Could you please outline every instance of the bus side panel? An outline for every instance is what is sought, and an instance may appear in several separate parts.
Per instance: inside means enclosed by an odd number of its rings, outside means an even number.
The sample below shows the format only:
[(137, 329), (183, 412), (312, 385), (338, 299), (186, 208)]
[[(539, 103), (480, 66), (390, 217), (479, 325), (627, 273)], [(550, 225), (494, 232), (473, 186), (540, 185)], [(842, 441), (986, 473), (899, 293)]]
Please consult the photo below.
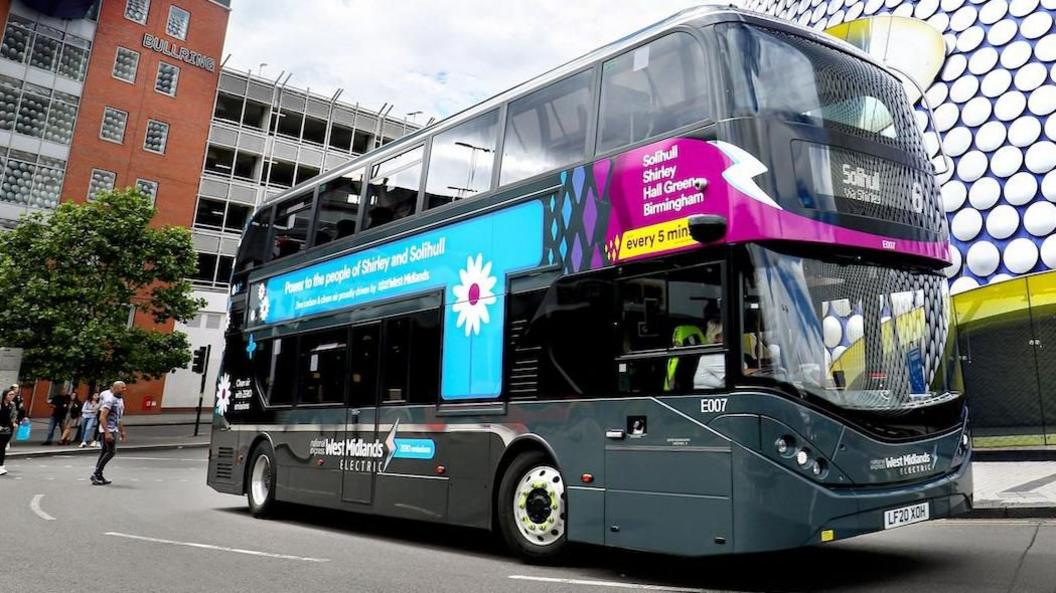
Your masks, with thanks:
[(494, 465), (499, 457), (492, 457), (492, 451), (504, 451), (503, 441), (496, 433), (448, 433), (449, 453), (445, 458), (452, 460), (447, 469), (449, 480), (449, 499), (447, 511), (448, 523), (481, 528), (491, 528), (492, 479), (494, 475)]
[(567, 503), (570, 510), (568, 516), (567, 531), (569, 541), (601, 545), (605, 544), (605, 504), (606, 496), (605, 491), (601, 489), (588, 487), (570, 486), (566, 491)]
[(728, 498), (691, 495), (615, 491), (610, 489), (605, 496), (606, 513), (620, 518), (619, 531), (611, 531), (606, 536), (606, 545), (623, 548), (686, 556), (697, 556), (729, 552), (725, 544), (731, 533), (731, 504)]

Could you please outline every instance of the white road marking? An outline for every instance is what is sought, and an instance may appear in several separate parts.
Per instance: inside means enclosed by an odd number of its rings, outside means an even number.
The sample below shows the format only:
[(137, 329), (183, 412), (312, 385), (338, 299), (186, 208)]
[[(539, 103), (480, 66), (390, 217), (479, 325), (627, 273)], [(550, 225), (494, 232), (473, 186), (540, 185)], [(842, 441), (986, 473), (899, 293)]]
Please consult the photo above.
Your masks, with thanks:
[(221, 551), (257, 556), (272, 558), (295, 560), (320, 563), (325, 562), (329, 562), (329, 559), (322, 558), (304, 557), (291, 555), (279, 554), (221, 546), (191, 542), (185, 542), (156, 538), (127, 534), (116, 532), (105, 532), (104, 535), (157, 543)]
[(44, 494), (37, 494), (32, 499), (30, 505), (31, 510), (39, 517), (44, 520), (51, 521), (55, 521), (54, 517), (43, 511), (40, 505), (40, 501), (44, 496)]
[(668, 592), (673, 593), (721, 593), (717, 590), (643, 584), (596, 580), (541, 577), (521, 575), (510, 575), (509, 579), (548, 583), (577, 585), (639, 590)]

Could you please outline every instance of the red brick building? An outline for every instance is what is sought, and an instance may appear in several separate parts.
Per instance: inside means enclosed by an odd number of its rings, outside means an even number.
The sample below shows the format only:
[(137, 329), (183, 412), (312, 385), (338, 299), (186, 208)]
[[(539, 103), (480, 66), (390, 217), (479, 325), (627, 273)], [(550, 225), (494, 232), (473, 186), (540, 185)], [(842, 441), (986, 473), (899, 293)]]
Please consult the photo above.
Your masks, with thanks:
[[(4, 162), (0, 184), (0, 225), (11, 226), (23, 212), (54, 208), (59, 200), (86, 200), (102, 189), (136, 186), (156, 199), (156, 224), (190, 227), (194, 219), (199, 183), (204, 162), (229, 13), (229, 2), (209, 0), (100, 0), (93, 4), (82, 0), (0, 0), (0, 15), (5, 25), (0, 54), (0, 161)], [(165, 385), (163, 381), (135, 383), (126, 396), (129, 412), (156, 412)], [(33, 415), (47, 413), (46, 399), (52, 387), (41, 382), (25, 399), (33, 401)], [(148, 324), (150, 320), (137, 318), (134, 322)]]

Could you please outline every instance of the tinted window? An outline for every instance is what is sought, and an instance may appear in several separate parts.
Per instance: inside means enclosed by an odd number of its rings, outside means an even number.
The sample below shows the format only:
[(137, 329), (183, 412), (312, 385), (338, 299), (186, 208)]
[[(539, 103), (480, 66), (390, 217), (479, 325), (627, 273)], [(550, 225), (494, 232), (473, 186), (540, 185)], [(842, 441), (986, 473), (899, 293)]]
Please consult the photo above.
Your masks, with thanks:
[(421, 182), (423, 147), (419, 147), (388, 160), (372, 166), (367, 196), (369, 207), (364, 225), (365, 228), (372, 228), (413, 214), (415, 210)]
[(294, 397), (297, 373), (297, 339), (292, 337), (273, 339), (271, 351), (271, 383), (268, 396), (269, 405), (288, 405), (294, 401)]
[(528, 397), (534, 391), (541, 397), (554, 398), (584, 396), (612, 396), (615, 389), (613, 319), (613, 284), (608, 278), (595, 276), (558, 281), (543, 293), (537, 292), (511, 295), (507, 336), (510, 350), (507, 359), (507, 392), (514, 397)]
[(323, 244), (355, 233), (360, 207), (363, 171), (359, 170), (329, 182), (321, 187), (319, 196), (318, 219), (315, 237), (315, 245)]
[(307, 247), (307, 239), (312, 211), (312, 197), (310, 193), (286, 201), (277, 207), (274, 224), (272, 256), (275, 260), (301, 251)]
[(856, 57), (799, 36), (745, 25), (728, 23), (715, 27), (720, 35), (730, 90), (727, 95), (731, 109), (729, 116), (779, 115), (803, 123), (837, 128), (844, 132), (877, 140), (902, 138), (907, 140), (920, 137), (913, 124), (906, 95), (897, 79), (880, 69)]
[(251, 221), (244, 234), (239, 248), (235, 271), (244, 271), (266, 261), (270, 247), (268, 242), (270, 218), (273, 211), (269, 208), (258, 212)]
[(501, 184), (506, 184), (575, 162), (585, 157), (588, 125), (592, 108), (590, 87), (593, 73), (589, 70), (552, 84), (510, 104), (507, 117), (501, 173)]
[(410, 348), (411, 340), (410, 321), (407, 317), (388, 319), (384, 323), (384, 373), (381, 396), (383, 402), (395, 402), (406, 401), (410, 366)]
[(441, 337), (438, 310), (389, 319), (384, 322), (384, 344), (382, 402), (436, 403), (439, 390), (440, 357)]
[(411, 337), (414, 347), (411, 355), (410, 378), (410, 403), (437, 403), (439, 395), (442, 340), (440, 310), (419, 313), (411, 317)]
[(307, 404), (330, 403), (343, 403), (346, 372), (346, 363), (348, 331), (343, 329), (305, 335), (300, 338), (300, 376), (303, 382), (300, 402)]
[(598, 150), (600, 152), (630, 144), (707, 118), (704, 55), (699, 43), (687, 33), (676, 33), (638, 48), (605, 63), (602, 77), (600, 127)]
[[(272, 381), (272, 348), (273, 340), (256, 342), (256, 348), (252, 355), (251, 362), (256, 390), (261, 395), (266, 398), (268, 395)], [(237, 348), (244, 348), (244, 345), (239, 338)], [(231, 358), (239, 359), (237, 355)]]
[(349, 374), (350, 394), (350, 406), (373, 406), (376, 402), (376, 395), (380, 333), (380, 324), (375, 323), (352, 328), (350, 355), (351, 361)]
[(426, 197), (426, 208), (432, 208), (487, 191), (490, 185), (498, 132), (498, 111), (492, 111), (438, 135), (433, 139), (427, 176)]
[(721, 346), (723, 342), (723, 324), (721, 310), (722, 281), (721, 266), (714, 264), (630, 279), (619, 284), (619, 327), (621, 331), (620, 351), (627, 354), (644, 353), (648, 356), (634, 356), (620, 361), (618, 371), (620, 392), (631, 393), (685, 392), (722, 388), (725, 383), (725, 354), (721, 351), (700, 353), (699, 349), (710, 346)]
[(716, 264), (668, 273), (635, 278), (620, 284), (621, 310), (620, 326), (623, 332), (622, 351), (627, 352), (707, 345), (721, 343), (721, 318), (719, 305), (722, 291), (720, 267)]

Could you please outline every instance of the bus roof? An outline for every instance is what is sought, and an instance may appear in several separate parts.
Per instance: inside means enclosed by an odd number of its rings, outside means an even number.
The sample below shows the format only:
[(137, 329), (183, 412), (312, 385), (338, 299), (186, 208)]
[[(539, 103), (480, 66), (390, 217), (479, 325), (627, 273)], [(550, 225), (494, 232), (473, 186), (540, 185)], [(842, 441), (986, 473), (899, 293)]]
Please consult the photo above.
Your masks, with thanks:
[(662, 20), (636, 31), (497, 94), (492, 97), (381, 147), (364, 153), (329, 171), (317, 175), (263, 201), (254, 213), (290, 196), (301, 193), (305, 189), (341, 176), (380, 158), (395, 156), (425, 138), (455, 126), (568, 75), (604, 59), (615, 56), (645, 40), (681, 26), (701, 26), (726, 21), (754, 22), (797, 34), (825, 44), (869, 62), (896, 77), (888, 68), (857, 47), (831, 36), (756, 12), (745, 10), (720, 1), (714, 4), (707, 4), (682, 10)]

